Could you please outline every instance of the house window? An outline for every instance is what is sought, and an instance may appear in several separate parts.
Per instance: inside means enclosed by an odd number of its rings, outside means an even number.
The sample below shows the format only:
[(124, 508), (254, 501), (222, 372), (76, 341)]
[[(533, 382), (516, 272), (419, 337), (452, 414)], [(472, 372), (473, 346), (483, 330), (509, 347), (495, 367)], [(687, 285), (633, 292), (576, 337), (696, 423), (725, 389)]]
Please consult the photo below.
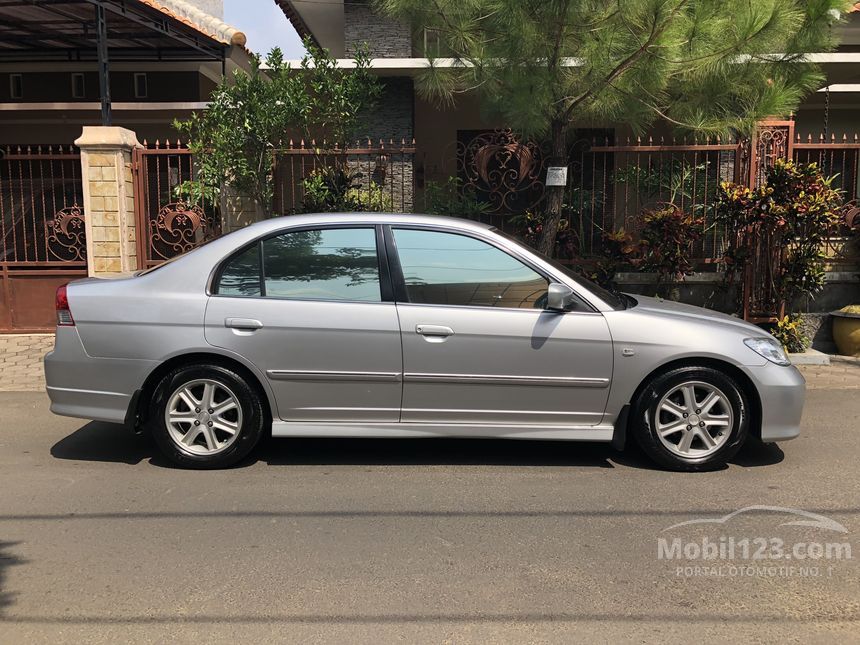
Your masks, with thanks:
[(73, 98), (85, 98), (85, 81), (83, 73), (72, 73), (71, 80), (72, 94)]
[(439, 30), (431, 28), (424, 28), (423, 33), (423, 43), (424, 47), (423, 54), (425, 57), (432, 58), (441, 56), (441, 47), (440, 43), (441, 39)]
[(135, 98), (146, 98), (148, 94), (148, 90), (147, 73), (134, 73), (134, 92)]
[(10, 74), (10, 94), (11, 98), (15, 99), (19, 99), (23, 98), (23, 82), (21, 74)]

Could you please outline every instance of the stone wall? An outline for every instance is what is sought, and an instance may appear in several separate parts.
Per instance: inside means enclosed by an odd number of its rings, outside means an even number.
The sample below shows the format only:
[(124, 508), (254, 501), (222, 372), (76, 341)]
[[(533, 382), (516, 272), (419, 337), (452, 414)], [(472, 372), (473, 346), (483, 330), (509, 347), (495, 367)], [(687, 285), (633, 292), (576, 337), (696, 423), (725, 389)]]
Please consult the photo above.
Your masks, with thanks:
[[(263, 215), (256, 206), (254, 201), (250, 196), (240, 194), (230, 187), (226, 185), (221, 192), (220, 210), (221, 214), (221, 234), (224, 235), (247, 226), (263, 219)], [(275, 217), (286, 213), (274, 213)]]
[[(414, 89), (412, 79), (403, 77), (381, 78), (383, 91), (377, 106), (360, 117), (360, 144), (364, 145), (369, 138), (375, 148), (382, 140), (386, 148), (398, 149), (403, 142), (409, 147), (414, 136)], [(394, 210), (412, 211), (414, 190), (413, 179), (413, 170), (414, 160), (412, 155), (405, 156), (395, 153), (391, 157), (385, 182), (387, 192), (393, 187)]]
[(49, 334), (0, 334), (0, 372), (4, 376), (0, 382), (0, 391), (44, 391), (44, 381), (43, 356), (54, 347), (54, 333)]
[(373, 11), (368, 0), (354, 0), (344, 3), (344, 22), (345, 56), (351, 58), (362, 45), (367, 44), (371, 58), (407, 58), (412, 56), (412, 40), (409, 26), (398, 21), (379, 15)]
[(412, 79), (403, 77), (382, 78), (383, 91), (375, 107), (359, 116), (359, 133), (361, 139), (370, 138), (376, 145), (381, 138), (388, 146), (388, 142), (392, 139), (398, 146), (403, 139), (408, 145), (414, 136), (414, 89)]

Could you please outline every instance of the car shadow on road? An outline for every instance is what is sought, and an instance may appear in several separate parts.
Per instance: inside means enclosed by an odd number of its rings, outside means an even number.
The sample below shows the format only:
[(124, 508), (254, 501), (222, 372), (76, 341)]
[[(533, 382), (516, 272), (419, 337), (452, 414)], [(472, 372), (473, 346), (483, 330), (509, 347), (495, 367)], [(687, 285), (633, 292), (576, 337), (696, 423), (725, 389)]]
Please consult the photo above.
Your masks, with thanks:
[(159, 466), (167, 465), (167, 461), (158, 454), (156, 447), (148, 437), (137, 435), (123, 425), (92, 421), (62, 439), (52, 446), (50, 452), (53, 457), (66, 460), (111, 462), (135, 465), (144, 460), (148, 460)]
[(760, 439), (752, 437), (748, 439), (742, 448), (738, 453), (730, 462), (738, 466), (747, 467), (766, 466), (781, 463), (785, 458), (785, 454), (781, 447), (775, 443), (763, 443)]
[[(606, 443), (586, 442), (509, 440), (501, 439), (314, 439), (301, 439), (268, 439), (260, 449), (245, 462), (249, 464), (262, 460), (270, 465), (460, 465), (551, 466), (614, 468), (618, 466), (651, 470), (660, 469), (631, 440), (621, 453)], [(743, 468), (779, 464), (785, 457), (784, 452), (775, 444), (764, 444), (758, 439), (750, 438), (730, 463)]]
[[(730, 465), (738, 466), (747, 468), (754, 467), (775, 465), (783, 461), (785, 457), (783, 450), (775, 443), (766, 444), (754, 437), (749, 437), (739, 452), (729, 460), (729, 464), (714, 468), (707, 472), (719, 471), (728, 469)], [(613, 461), (619, 465), (635, 468), (642, 468), (653, 470), (658, 468), (644, 454), (636, 444), (628, 439), (627, 445), (623, 453), (614, 452)]]
[[(616, 451), (607, 443), (489, 439), (343, 439), (309, 438), (276, 439), (266, 438), (252, 454), (237, 466), (246, 467), (261, 462), (274, 466), (301, 465), (428, 465), (592, 467), (603, 468), (625, 467), (654, 470), (658, 468), (630, 441), (624, 452)], [(120, 425), (97, 422), (89, 422), (51, 447), (51, 455), (58, 459), (121, 463), (133, 465), (146, 461), (157, 467), (172, 467), (148, 437), (136, 435)], [(784, 452), (777, 446), (750, 439), (741, 451), (731, 460), (732, 464), (743, 467), (774, 465), (784, 460)]]
[(615, 467), (611, 460), (616, 453), (607, 444), (492, 439), (453, 439), (443, 438), (421, 439), (272, 439), (254, 457), (271, 465), (434, 465), (503, 466), (558, 466), (611, 468)]

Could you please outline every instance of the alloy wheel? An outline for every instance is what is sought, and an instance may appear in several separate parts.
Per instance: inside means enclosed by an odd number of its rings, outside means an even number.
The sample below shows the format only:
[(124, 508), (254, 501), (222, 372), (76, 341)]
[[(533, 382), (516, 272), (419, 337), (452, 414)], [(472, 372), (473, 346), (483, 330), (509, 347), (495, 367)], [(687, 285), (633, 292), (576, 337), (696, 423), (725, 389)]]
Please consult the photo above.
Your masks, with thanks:
[(170, 438), (181, 451), (198, 456), (209, 456), (222, 452), (232, 445), (239, 436), (242, 425), (242, 411), (238, 397), (227, 386), (212, 379), (198, 379), (183, 384), (172, 393), (165, 408), (164, 419)]
[(732, 407), (727, 396), (718, 388), (711, 384), (699, 381), (689, 381), (676, 386), (663, 396), (656, 407), (655, 422), (655, 430), (662, 444), (674, 454), (684, 458), (700, 458), (709, 456), (719, 450), (728, 440), (733, 428), (734, 418)]

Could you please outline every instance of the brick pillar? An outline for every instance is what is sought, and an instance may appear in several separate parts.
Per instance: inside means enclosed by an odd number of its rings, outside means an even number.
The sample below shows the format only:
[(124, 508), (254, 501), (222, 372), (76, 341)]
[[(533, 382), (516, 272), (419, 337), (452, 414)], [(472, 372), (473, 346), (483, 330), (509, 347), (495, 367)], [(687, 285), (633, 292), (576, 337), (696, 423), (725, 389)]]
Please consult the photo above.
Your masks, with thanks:
[(120, 127), (98, 126), (84, 126), (82, 134), (74, 143), (80, 148), (81, 156), (87, 249), (88, 272), (90, 276), (110, 277), (138, 269), (132, 171), (132, 151), (140, 146), (134, 132)]

